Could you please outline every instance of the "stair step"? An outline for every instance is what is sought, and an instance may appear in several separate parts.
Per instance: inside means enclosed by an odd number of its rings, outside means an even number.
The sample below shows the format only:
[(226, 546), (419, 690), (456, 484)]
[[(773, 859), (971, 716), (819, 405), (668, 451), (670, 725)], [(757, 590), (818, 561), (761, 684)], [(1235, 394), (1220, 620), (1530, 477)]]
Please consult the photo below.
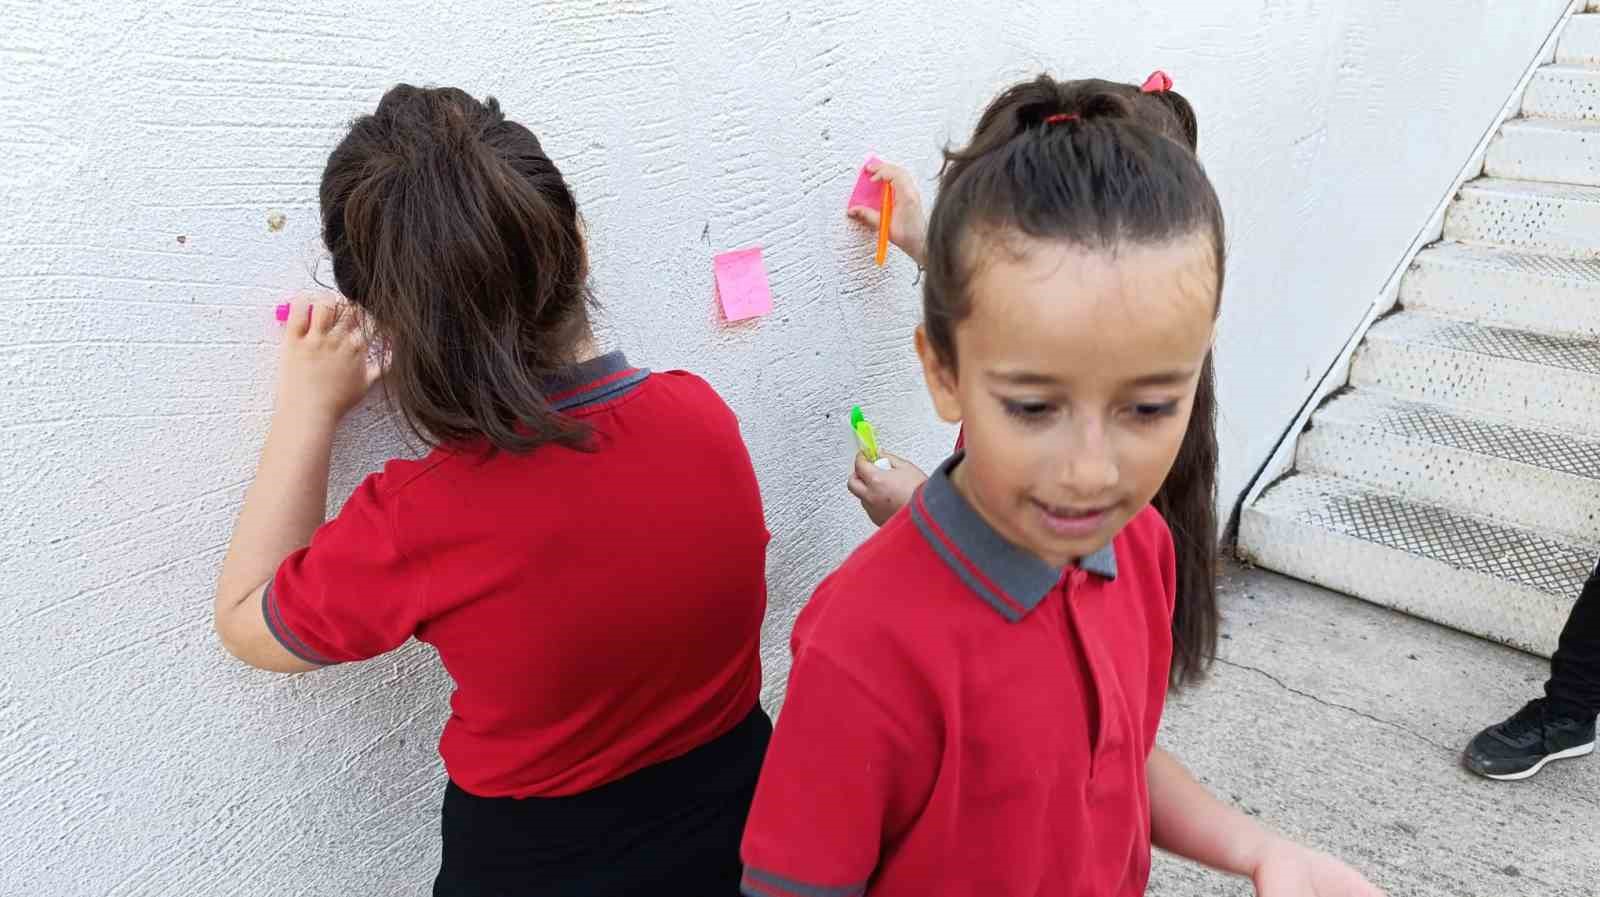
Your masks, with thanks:
[(1550, 119), (1518, 119), (1506, 123), (1492, 142), (1485, 161), (1485, 173), (1492, 177), (1552, 182), (1600, 187), (1600, 121), (1565, 121)]
[(1551, 533), (1579, 544), (1600, 536), (1600, 440), (1522, 426), (1454, 409), (1399, 400), (1356, 389), (1340, 396), (1317, 411), (1311, 428), (1301, 437), (1297, 450), (1297, 470), (1333, 475), (1407, 499), (1436, 505), (1473, 516)]
[(1482, 325), (1406, 311), (1381, 321), (1372, 327), (1352, 362), (1350, 386), (1387, 392), (1400, 399), (1472, 410), (1528, 425), (1600, 437), (1600, 342)]
[(1443, 235), (1450, 241), (1506, 246), (1537, 253), (1590, 258), (1600, 257), (1600, 187), (1581, 186), (1483, 177), (1464, 186), (1447, 212)]
[(1600, 549), (1467, 516), (1332, 477), (1296, 474), (1270, 488), (1241, 518), (1240, 553), (1247, 561), (1412, 615), (1546, 656), (1553, 652), (1562, 626)]
[(1588, 64), (1600, 62), (1600, 16), (1588, 12), (1571, 16), (1558, 42), (1555, 62), (1563, 64)]
[(1565, 336), (1590, 337), (1600, 335), (1600, 261), (1528, 254), (1500, 248), (1444, 243), (1423, 250), (1402, 280), (1399, 295), (1401, 305), (1408, 310), (1434, 312), (1487, 324)]
[(1600, 119), (1600, 68), (1558, 63), (1539, 68), (1531, 79), (1523, 100), (1522, 115), (1529, 117), (1574, 120)]

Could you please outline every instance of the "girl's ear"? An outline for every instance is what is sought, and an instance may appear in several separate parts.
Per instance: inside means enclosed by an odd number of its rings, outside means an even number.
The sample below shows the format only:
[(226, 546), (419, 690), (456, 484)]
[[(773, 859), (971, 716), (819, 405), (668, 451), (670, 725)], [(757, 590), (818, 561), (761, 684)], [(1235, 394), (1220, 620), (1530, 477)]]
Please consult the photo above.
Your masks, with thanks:
[(963, 417), (957, 385), (957, 377), (952, 365), (946, 363), (934, 348), (927, 336), (924, 327), (920, 325), (915, 329), (915, 346), (923, 371), (926, 384), (936, 412), (946, 423), (959, 423)]

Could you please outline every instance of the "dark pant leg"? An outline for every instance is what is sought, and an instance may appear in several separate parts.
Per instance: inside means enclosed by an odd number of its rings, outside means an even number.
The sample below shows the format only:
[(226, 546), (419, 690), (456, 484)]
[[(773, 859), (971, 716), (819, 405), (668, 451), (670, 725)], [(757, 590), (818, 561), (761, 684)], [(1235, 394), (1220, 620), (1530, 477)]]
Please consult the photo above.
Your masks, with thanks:
[(1545, 691), (1552, 703), (1572, 711), (1593, 715), (1600, 712), (1600, 567), (1586, 582), (1560, 637), (1559, 646), (1552, 659), (1552, 674)]

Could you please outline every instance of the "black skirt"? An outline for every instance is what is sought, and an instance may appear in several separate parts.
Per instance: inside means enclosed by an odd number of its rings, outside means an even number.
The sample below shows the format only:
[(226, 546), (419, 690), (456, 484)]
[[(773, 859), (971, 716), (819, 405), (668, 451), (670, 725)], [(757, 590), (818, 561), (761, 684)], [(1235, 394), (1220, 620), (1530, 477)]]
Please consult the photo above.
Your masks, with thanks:
[(741, 871), (739, 844), (773, 725), (759, 705), (732, 731), (682, 756), (641, 770), (624, 778), (577, 795), (552, 798), (484, 798), (470, 795), (451, 782), (447, 786), (442, 809), (443, 857), (433, 897), (605, 897), (704, 895), (738, 897)]

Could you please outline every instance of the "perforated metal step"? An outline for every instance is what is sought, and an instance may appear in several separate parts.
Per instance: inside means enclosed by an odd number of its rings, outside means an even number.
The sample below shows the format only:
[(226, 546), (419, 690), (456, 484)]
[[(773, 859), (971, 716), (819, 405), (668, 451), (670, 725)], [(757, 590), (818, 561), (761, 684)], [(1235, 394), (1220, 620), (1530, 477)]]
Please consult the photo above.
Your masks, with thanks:
[(1443, 235), (1450, 241), (1501, 246), (1536, 253), (1592, 258), (1600, 255), (1600, 187), (1493, 178), (1483, 178), (1465, 185), (1447, 211)]
[(1406, 311), (1380, 322), (1371, 329), (1352, 362), (1351, 386), (1380, 390), (1408, 400), (1477, 411), (1500, 418), (1524, 421), (1534, 426), (1600, 437), (1600, 342), (1493, 327)]
[(1247, 560), (1420, 617), (1544, 655), (1550, 654), (1584, 579), (1594, 567), (1600, 546), (1578, 544), (1413, 501), (1334, 477), (1297, 474), (1272, 487), (1241, 516), (1240, 552)]
[(1444, 242), (1421, 252), (1401, 283), (1400, 302), (1406, 309), (1433, 312), (1488, 325), (1579, 338), (1600, 336), (1600, 260), (1537, 255), (1498, 248)]
[(1559, 63), (1542, 67), (1536, 71), (1525, 95), (1522, 110), (1524, 116), (1571, 120), (1600, 119), (1600, 68)]
[(1556, 63), (1579, 65), (1593, 65), (1600, 62), (1600, 15), (1582, 13), (1572, 17), (1568, 22), (1559, 40), (1556, 55)]
[(1591, 340), (1534, 333), (1514, 329), (1484, 326), (1472, 322), (1441, 320), (1426, 321), (1419, 315), (1406, 315), (1394, 320), (1389, 332), (1407, 331), (1411, 341), (1498, 359), (1521, 361), (1533, 365), (1583, 373), (1600, 375), (1600, 345)]
[(1490, 177), (1565, 183), (1590, 186), (1600, 185), (1600, 121), (1569, 121), (1549, 119), (1520, 119), (1507, 122), (1492, 141), (1485, 162), (1485, 173)]
[(1405, 401), (1357, 389), (1340, 396), (1317, 411), (1312, 428), (1301, 437), (1297, 452), (1297, 470), (1339, 476), (1399, 496), (1585, 543), (1600, 534), (1600, 439), (1538, 429), (1454, 409)]

